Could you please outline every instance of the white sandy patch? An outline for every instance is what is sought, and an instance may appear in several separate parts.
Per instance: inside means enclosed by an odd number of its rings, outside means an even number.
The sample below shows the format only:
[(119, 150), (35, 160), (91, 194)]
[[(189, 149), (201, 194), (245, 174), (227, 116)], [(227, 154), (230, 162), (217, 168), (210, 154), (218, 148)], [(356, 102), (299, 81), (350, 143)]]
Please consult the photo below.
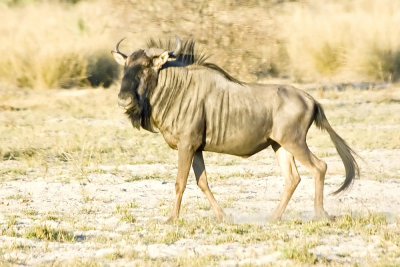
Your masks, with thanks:
[[(281, 252), (275, 250), (271, 243), (265, 242), (246, 244), (235, 242), (223, 242), (219, 244), (204, 243), (205, 234), (196, 230), (194, 238), (179, 238), (171, 243), (148, 243), (147, 238), (156, 232), (165, 233), (174, 229), (164, 228), (160, 229), (167, 218), (175, 196), (174, 179), (177, 170), (174, 164), (138, 164), (136, 165), (102, 165), (96, 167), (102, 172), (89, 172), (87, 179), (68, 181), (69, 170), (53, 169), (47, 170), (46, 176), (41, 176), (41, 171), (33, 168), (29, 169), (23, 179), (5, 181), (0, 184), (0, 224), (2, 229), (6, 229), (11, 217), (15, 216), (15, 226), (16, 236), (0, 235), (0, 249), (23, 245), (26, 249), (8, 250), (3, 256), (4, 260), (28, 265), (47, 264), (55, 261), (64, 262), (77, 258), (85, 260), (110, 258), (121, 253), (137, 255), (130, 260), (125, 258), (114, 261), (116, 265), (125, 266), (128, 262), (140, 264), (140, 260), (135, 262), (136, 257), (155, 260), (167, 258), (213, 256), (225, 258), (219, 263), (223, 266), (279, 264), (291, 264), (290, 260), (282, 259)], [(207, 169), (211, 190), (234, 224), (244, 224), (269, 225), (268, 218), (278, 203), (284, 186), (283, 178), (275, 174), (277, 169), (273, 161), (264, 165), (258, 164), (242, 164), (223, 166), (208, 164)], [(394, 165), (393, 160), (399, 154), (397, 150), (393, 152), (381, 151), (362, 152), (376, 166), (385, 167), (393, 178), (382, 181), (377, 180), (357, 179), (350, 190), (337, 196), (328, 195), (340, 186), (344, 179), (343, 175), (327, 174), (325, 190), (325, 208), (330, 215), (338, 216), (377, 213), (385, 215), (389, 224), (395, 231), (399, 231), (397, 223), (400, 216), (400, 180), (397, 175), (399, 171)], [(372, 236), (367, 240), (359, 235), (353, 235), (350, 230), (346, 237), (334, 234), (321, 237), (318, 245), (309, 250), (319, 257), (343, 263), (361, 262), (367, 257), (373, 258), (382, 253), (381, 243)], [(302, 179), (291, 200), (282, 220), (298, 219), (307, 221), (313, 218), (314, 181), (308, 174), (303, 174)], [(196, 216), (206, 218), (214, 216), (205, 197), (196, 184), (191, 172), (183, 199), (181, 218), (190, 219)], [(76, 242), (46, 242), (39, 240), (25, 238), (23, 233), (34, 227), (44, 225), (56, 229), (63, 229), (74, 234)], [(121, 220), (124, 208), (129, 210), (136, 219), (132, 224)], [(4, 168), (20, 168), (17, 162), (4, 161), (0, 164)], [(220, 231), (214, 230), (211, 234), (218, 237)], [(395, 251), (399, 247), (393, 247), (386, 250)], [(330, 161), (331, 165), (335, 166), (336, 161)], [(385, 155), (386, 160), (379, 156)]]

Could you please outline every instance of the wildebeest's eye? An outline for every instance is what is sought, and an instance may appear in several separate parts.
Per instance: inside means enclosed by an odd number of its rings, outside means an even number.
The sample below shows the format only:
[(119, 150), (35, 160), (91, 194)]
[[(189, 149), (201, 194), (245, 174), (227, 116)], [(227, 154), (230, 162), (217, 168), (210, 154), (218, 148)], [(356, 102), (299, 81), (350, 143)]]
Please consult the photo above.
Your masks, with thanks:
[(139, 76), (140, 76), (143, 71), (141, 66), (134, 66), (132, 67), (126, 67), (125, 71), (124, 72), (124, 76), (131, 78), (133, 78)]

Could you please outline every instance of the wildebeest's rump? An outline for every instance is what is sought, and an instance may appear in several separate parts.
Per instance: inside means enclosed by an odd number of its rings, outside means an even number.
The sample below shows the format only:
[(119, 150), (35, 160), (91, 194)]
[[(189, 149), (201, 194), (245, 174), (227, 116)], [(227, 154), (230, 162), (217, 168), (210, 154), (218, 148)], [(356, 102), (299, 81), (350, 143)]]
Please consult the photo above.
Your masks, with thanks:
[(341, 192), (350, 186), (355, 176), (359, 174), (358, 166), (353, 156), (354, 153), (346, 143), (331, 127), (320, 104), (304, 91), (287, 85), (248, 84), (238, 81), (216, 65), (206, 62), (206, 56), (194, 52), (194, 41), (181, 42), (177, 36), (177, 48), (173, 51), (169, 51), (171, 45), (165, 45), (152, 41), (149, 49), (140, 49), (127, 56), (118, 50), (119, 42), (112, 52), (116, 60), (125, 67), (119, 96), (119, 104), (124, 107), (133, 125), (152, 131), (155, 127), (160, 131), (169, 146), (178, 150), (178, 172), (175, 186), (176, 197), (172, 213), (168, 221), (178, 218), (183, 193), (186, 186), (190, 165), (192, 165), (198, 185), (205, 194), (219, 220), (223, 219), (224, 213), (216, 201), (208, 186), (202, 150), (248, 157), (271, 145), (275, 152), (285, 180), (285, 187), (280, 202), (273, 214), (273, 219), (280, 219), (300, 179), (295, 162), (295, 158), (310, 171), (315, 179), (315, 212), (317, 217), (328, 217), (323, 207), (323, 196), (324, 180), (327, 167), (326, 163), (317, 158), (309, 149), (306, 142), (306, 136), (309, 128), (314, 121), (319, 128), (328, 132), (345, 166), (346, 177), (343, 184), (335, 193)]

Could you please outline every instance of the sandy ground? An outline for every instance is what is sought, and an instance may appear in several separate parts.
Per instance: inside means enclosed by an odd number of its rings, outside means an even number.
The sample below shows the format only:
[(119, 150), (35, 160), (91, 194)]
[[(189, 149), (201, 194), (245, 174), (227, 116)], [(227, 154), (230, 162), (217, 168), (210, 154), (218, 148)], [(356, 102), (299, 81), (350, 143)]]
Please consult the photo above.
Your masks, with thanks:
[[(170, 244), (160, 243), (147, 244), (141, 241), (145, 237), (150, 225), (161, 225), (167, 217), (174, 191), (174, 180), (154, 179), (128, 181), (119, 175), (118, 170), (125, 174), (130, 173), (140, 176), (169, 176), (176, 173), (175, 165), (157, 164), (140, 164), (142, 165), (96, 166), (102, 172), (90, 174), (85, 181), (59, 182), (57, 177), (50, 178), (37, 176), (34, 169), (29, 170), (26, 179), (0, 183), (0, 224), (6, 226), (9, 215), (17, 215), (16, 232), (44, 223), (55, 228), (72, 229), (76, 241), (71, 243), (65, 242), (47, 242), (15, 236), (0, 235), (0, 249), (19, 244), (29, 249), (6, 251), (2, 258), (18, 264), (34, 265), (68, 261), (74, 258), (85, 259), (101, 259), (120, 250), (133, 250), (139, 255), (136, 264), (140, 263), (139, 258), (160, 259), (180, 257), (215, 256), (226, 255), (223, 265), (280, 263), (289, 264), (288, 260), (281, 259), (280, 252), (274, 251), (273, 245), (264, 242), (249, 244), (233, 242), (215, 245), (203, 241), (201, 232), (193, 238), (182, 238)], [(210, 177), (221, 172), (228, 176), (240, 172), (252, 175), (256, 178), (245, 178), (235, 177), (211, 181), (211, 188), (220, 203), (228, 203), (224, 209), (234, 224), (259, 224), (273, 229), (274, 225), (267, 222), (267, 218), (277, 203), (283, 188), (283, 178), (267, 174), (272, 165), (215, 166), (210, 164), (207, 169)], [(399, 229), (398, 220), (400, 213), (400, 170), (393, 177), (382, 182), (374, 180), (356, 180), (351, 190), (338, 196), (327, 195), (325, 199), (326, 210), (332, 215), (337, 216), (376, 213), (385, 214), (390, 227)], [(347, 236), (327, 235), (322, 238), (320, 244), (312, 249), (313, 253), (343, 263), (358, 262), (367, 256), (371, 257), (379, 251), (379, 240), (367, 240), (351, 233)], [(313, 216), (313, 178), (303, 174), (303, 178), (289, 205), (283, 220), (299, 219), (304, 221), (311, 220)], [(189, 220), (195, 216), (206, 217), (213, 216), (211, 210), (199, 208), (199, 204), (207, 205), (205, 198), (197, 187), (191, 174), (183, 201), (184, 208), (180, 216)], [(135, 223), (123, 223), (115, 213), (116, 207), (125, 205), (134, 202), (133, 212), (136, 217)], [(389, 153), (394, 160), (400, 158), (400, 151), (385, 151), (364, 153), (368, 161), (379, 162), (383, 153)], [(343, 178), (338, 175), (331, 175), (326, 182), (326, 192), (332, 192), (339, 186)], [(1, 168), (6, 168), (19, 163), (11, 161), (1, 162)], [(133, 244), (121, 237), (127, 233), (134, 240)], [(49, 213), (61, 219), (53, 221), (45, 218)], [(111, 264), (122, 265), (128, 263), (123, 258)], [(102, 243), (98, 241), (100, 237), (115, 241)], [(34, 211), (35, 216), (27, 216), (28, 211)], [(139, 228), (143, 230), (130, 232), (133, 228)]]

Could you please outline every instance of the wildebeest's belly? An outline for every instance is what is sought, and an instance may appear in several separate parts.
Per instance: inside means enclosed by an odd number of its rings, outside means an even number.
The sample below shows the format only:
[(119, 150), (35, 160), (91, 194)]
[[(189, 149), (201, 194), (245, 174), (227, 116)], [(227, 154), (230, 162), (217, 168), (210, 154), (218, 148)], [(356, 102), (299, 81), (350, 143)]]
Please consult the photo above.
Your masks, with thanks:
[(241, 120), (235, 119), (229, 123), (229, 120), (213, 125), (209, 121), (206, 125), (206, 131), (204, 143), (204, 150), (209, 151), (229, 154), (246, 157), (252, 155), (269, 146), (271, 141), (269, 138), (270, 130), (270, 124), (266, 118), (258, 118), (255, 116), (247, 116)]
[(250, 142), (236, 143), (234, 142), (236, 141), (217, 144), (206, 144), (203, 150), (206, 151), (221, 153), (239, 156), (244, 157), (248, 157), (253, 155), (269, 146), (271, 143), (271, 139), (266, 139), (268, 140), (264, 140), (261, 142)]
[(247, 87), (235, 88), (228, 90), (213, 91), (207, 98), (205, 102), (205, 129), (204, 150), (242, 156), (249, 156), (254, 154), (267, 147), (271, 142), (269, 138), (272, 126), (272, 113), (267, 104), (271, 100), (268, 96), (268, 91), (255, 89)]

